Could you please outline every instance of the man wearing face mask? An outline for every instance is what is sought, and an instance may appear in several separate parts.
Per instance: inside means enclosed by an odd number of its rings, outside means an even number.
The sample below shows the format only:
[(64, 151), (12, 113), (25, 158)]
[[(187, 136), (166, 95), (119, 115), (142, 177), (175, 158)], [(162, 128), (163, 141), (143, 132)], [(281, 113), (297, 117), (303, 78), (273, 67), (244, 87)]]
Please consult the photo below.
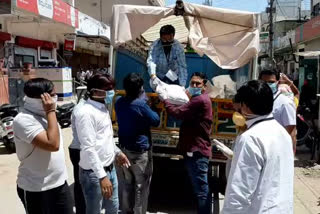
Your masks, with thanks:
[(186, 65), (186, 61), (183, 47), (178, 41), (174, 39), (175, 33), (175, 28), (171, 25), (166, 25), (160, 28), (160, 39), (158, 39), (151, 45), (147, 61), (148, 71), (151, 76), (157, 76), (161, 80), (169, 84), (176, 84), (185, 87), (188, 76)]
[(246, 83), (238, 90), (235, 99), (241, 104), (238, 114), (243, 116), (248, 129), (236, 138), (230, 173), (228, 179), (223, 210), (221, 214), (278, 214), (280, 213), (293, 214), (293, 190), (294, 168), (294, 160), (293, 151), (291, 147), (292, 143), (290, 136), (287, 132), (273, 117), (272, 111), (274, 98), (271, 90), (265, 82), (254, 80)]
[(24, 104), (24, 109), (15, 118), (13, 123), (14, 137), (16, 147), (16, 151), (20, 164), (18, 172), (17, 185), (17, 191), (27, 213), (36, 214), (49, 214), (54, 213), (69, 214), (73, 214), (71, 194), (67, 182), (67, 175), (63, 145), (63, 140), (60, 129), (58, 125), (55, 112), (56, 108), (57, 96), (52, 82), (46, 79), (40, 78), (36, 78), (30, 80), (25, 83), (24, 88), (25, 97)]
[(184, 156), (186, 168), (193, 187), (193, 191), (197, 199), (197, 206), (198, 214), (209, 214), (211, 211), (210, 204), (211, 206), (211, 197), (208, 184), (208, 171), (209, 159), (211, 155), (211, 144), (210, 137), (212, 122), (212, 104), (208, 95), (205, 91), (205, 87), (207, 80), (207, 78), (205, 74), (198, 72), (192, 73), (188, 93), (191, 98), (190, 101), (186, 104), (178, 106), (172, 104), (164, 97), (160, 94), (160, 99), (164, 100), (167, 112), (178, 119), (183, 120), (180, 128), (178, 148)]
[(259, 75), (259, 79), (267, 83), (270, 87), (273, 93), (274, 100), (273, 111), (274, 118), (285, 128), (291, 137), (292, 138), (293, 146), (293, 150), (296, 151), (296, 107), (294, 102), (289, 98), (281, 93), (282, 92), (278, 90), (278, 86), (280, 77), (280, 73), (274, 70), (262, 70)]
[(151, 126), (155, 127), (159, 125), (160, 121), (159, 115), (148, 106), (143, 87), (144, 82), (141, 76), (135, 73), (131, 73), (125, 77), (123, 84), (126, 92), (125, 96), (118, 99), (115, 105), (117, 120), (119, 128), (118, 134), (119, 138), (119, 142), (121, 149), (128, 158), (131, 164), (130, 168), (122, 168), (122, 183), (124, 184), (122, 190), (121, 213), (128, 214), (145, 214), (147, 211), (149, 189), (151, 181), (152, 171), (152, 147), (151, 134), (150, 130)]
[(81, 149), (80, 153), (79, 172), (79, 178), (86, 203), (86, 214), (100, 214), (102, 209), (105, 208), (107, 214), (117, 214), (119, 209), (118, 190), (118, 184), (117, 177), (114, 165), (114, 161), (116, 158), (121, 165), (126, 166), (130, 164), (126, 157), (116, 146), (113, 137), (113, 130), (109, 112), (105, 106), (111, 104), (115, 93), (113, 89), (115, 85), (113, 78), (109, 75), (97, 74), (90, 78), (87, 84), (87, 89), (89, 93), (89, 98), (78, 111), (75, 120), (76, 128)]

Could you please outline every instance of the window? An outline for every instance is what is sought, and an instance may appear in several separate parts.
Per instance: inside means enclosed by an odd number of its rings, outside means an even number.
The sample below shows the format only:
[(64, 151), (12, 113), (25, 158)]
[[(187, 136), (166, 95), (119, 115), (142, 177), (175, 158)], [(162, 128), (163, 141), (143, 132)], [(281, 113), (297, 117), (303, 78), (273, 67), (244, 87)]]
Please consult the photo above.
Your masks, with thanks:
[(32, 63), (32, 67), (36, 66), (35, 65), (34, 56), (24, 55), (22, 55), (16, 54), (14, 58), (14, 66), (17, 67), (23, 67), (23, 64), (27, 62)]
[(312, 13), (313, 11), (313, 16), (317, 16), (320, 15), (320, 7), (319, 3), (318, 3), (313, 6), (313, 10)]

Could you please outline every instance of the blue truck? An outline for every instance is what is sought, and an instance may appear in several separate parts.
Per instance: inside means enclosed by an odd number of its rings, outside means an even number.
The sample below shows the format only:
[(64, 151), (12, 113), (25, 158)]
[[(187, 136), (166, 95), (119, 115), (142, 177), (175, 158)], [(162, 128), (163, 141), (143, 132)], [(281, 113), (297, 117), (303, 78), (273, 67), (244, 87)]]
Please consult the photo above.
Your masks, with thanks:
[[(153, 151), (153, 158), (163, 163), (165, 162), (172, 166), (174, 160), (178, 161), (184, 158), (182, 157), (177, 150), (180, 121), (167, 114), (163, 104), (158, 98), (157, 94), (153, 92), (149, 85), (149, 76), (146, 65), (146, 60), (123, 49), (118, 49), (116, 54), (115, 67), (114, 73), (116, 82), (116, 93), (115, 100), (120, 96), (125, 94), (122, 81), (127, 74), (133, 72), (140, 73), (144, 79), (144, 88), (149, 99), (156, 108), (161, 120), (160, 126), (151, 128)], [(232, 120), (233, 109), (232, 100), (228, 99), (212, 99), (213, 113), (213, 123), (211, 135), (212, 139), (218, 139), (223, 142), (230, 148), (237, 134), (237, 129)], [(206, 56), (201, 57), (195, 53), (186, 53), (186, 59), (188, 74), (188, 82), (192, 73), (196, 71), (206, 73), (209, 79), (219, 75), (229, 74), (234, 81), (239, 85), (251, 78), (253, 67), (252, 62), (237, 70), (225, 70), (220, 68)], [(219, 206), (219, 193), (224, 194), (226, 183), (226, 166), (227, 158), (213, 145), (212, 156), (210, 162), (209, 173), (210, 185), (212, 185), (215, 206)], [(115, 136), (118, 129), (115, 112), (113, 109), (112, 117)]]

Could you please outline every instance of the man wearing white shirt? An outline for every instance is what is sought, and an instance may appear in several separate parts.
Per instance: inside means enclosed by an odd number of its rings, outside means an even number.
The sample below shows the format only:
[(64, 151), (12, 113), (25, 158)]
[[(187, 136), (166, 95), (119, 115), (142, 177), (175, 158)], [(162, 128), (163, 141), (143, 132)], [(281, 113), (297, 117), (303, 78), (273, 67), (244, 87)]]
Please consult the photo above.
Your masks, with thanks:
[[(296, 149), (296, 107), (294, 101), (289, 98), (283, 94), (281, 92), (278, 88), (280, 77), (280, 73), (274, 70), (262, 70), (259, 75), (259, 79), (267, 83), (271, 89), (273, 93), (274, 100), (273, 109), (273, 113), (275, 120), (277, 120), (287, 131), (291, 137), (292, 139), (292, 145), (294, 152)], [(291, 83), (290, 87), (295, 87), (293, 83)]]
[(224, 205), (222, 214), (293, 214), (293, 194), (294, 162), (293, 151), (291, 147), (292, 142), (290, 136), (284, 128), (274, 119), (272, 114), (273, 104), (273, 95), (271, 90), (266, 83), (254, 80), (248, 82), (239, 89), (235, 98), (241, 105), (239, 112), (246, 121), (247, 130), (237, 137), (235, 144), (234, 153), (231, 166), (231, 170), (228, 179)]
[(107, 214), (117, 214), (119, 209), (118, 188), (118, 184), (116, 172), (114, 165), (114, 161), (116, 157), (122, 166), (129, 166), (130, 164), (126, 157), (116, 146), (114, 142), (112, 124), (109, 113), (106, 106), (112, 103), (114, 92), (114, 88), (115, 84), (113, 78), (109, 75), (98, 74), (91, 77), (88, 82), (87, 87), (89, 93), (89, 99), (83, 105), (79, 111), (75, 120), (76, 128), (81, 148), (80, 154), (79, 171), (79, 177), (86, 203), (86, 214), (100, 214), (103, 207)]
[(64, 214), (72, 214), (72, 200), (70, 191), (67, 182), (67, 175), (63, 145), (63, 140), (60, 129), (58, 125), (55, 111), (56, 107), (57, 96), (52, 82), (46, 79), (40, 78), (35, 78), (26, 82), (24, 88), (24, 92), (26, 96), (24, 100), (24, 109), (15, 118), (13, 123), (14, 137), (17, 155), (20, 162), (17, 181), (17, 188), (18, 194), (25, 208), (27, 214), (51, 214), (55, 213)]
[(74, 198), (76, 210), (76, 214), (84, 214), (86, 213), (85, 202), (81, 185), (79, 179), (79, 171), (80, 151), (80, 143), (78, 137), (78, 133), (77, 133), (75, 121), (78, 113), (81, 108), (84, 104), (86, 102), (87, 98), (80, 100), (73, 110), (71, 120), (71, 125), (73, 138), (72, 142), (69, 147), (69, 155), (73, 166), (74, 182)]

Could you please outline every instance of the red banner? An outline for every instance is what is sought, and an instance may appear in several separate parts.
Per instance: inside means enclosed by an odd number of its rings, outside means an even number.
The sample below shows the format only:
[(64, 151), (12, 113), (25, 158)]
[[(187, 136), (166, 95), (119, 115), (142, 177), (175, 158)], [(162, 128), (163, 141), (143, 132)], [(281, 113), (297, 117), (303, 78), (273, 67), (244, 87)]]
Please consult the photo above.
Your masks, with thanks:
[(66, 51), (70, 51), (72, 52), (75, 48), (76, 34), (67, 34), (65, 35), (64, 50)]
[(36, 0), (17, 0), (17, 7), (25, 10), (32, 13), (38, 14), (38, 1)]
[(9, 33), (3, 32), (0, 31), (0, 41), (4, 41), (11, 40), (11, 35)]
[(38, 40), (24, 37), (18, 36), (16, 38), (16, 44), (18, 44), (20, 46), (30, 48), (34, 48), (41, 47), (42, 49), (51, 50), (57, 47), (56, 43), (47, 41)]
[(61, 23), (63, 23), (74, 27), (77, 28), (78, 26), (79, 19), (78, 18), (78, 10), (61, 0), (50, 0), (46, 1), (30, 0), (17, 0), (17, 8), (25, 10), (29, 12), (49, 18)]
[(67, 20), (68, 7), (67, 7), (68, 5), (60, 0), (54, 0), (54, 8), (53, 19), (59, 22), (66, 23), (64, 24), (69, 24)]

